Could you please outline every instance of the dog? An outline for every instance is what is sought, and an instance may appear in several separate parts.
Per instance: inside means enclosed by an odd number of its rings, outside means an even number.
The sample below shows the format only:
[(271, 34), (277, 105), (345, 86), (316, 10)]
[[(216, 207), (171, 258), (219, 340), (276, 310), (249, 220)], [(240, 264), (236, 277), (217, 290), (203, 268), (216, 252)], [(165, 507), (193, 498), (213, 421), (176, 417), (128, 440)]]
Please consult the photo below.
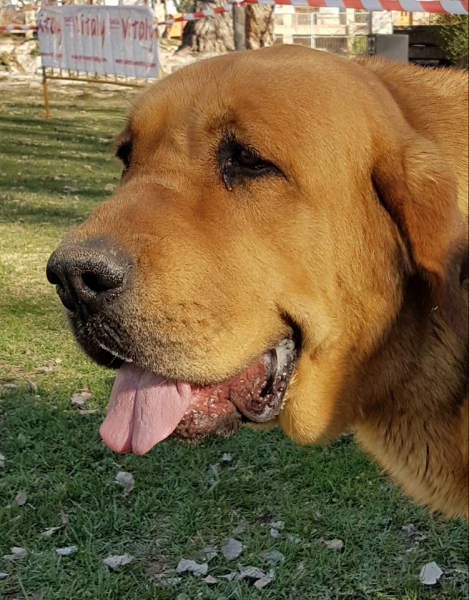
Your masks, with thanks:
[(169, 435), (190, 441), (208, 434), (230, 434), (245, 422), (260, 427), (279, 424), (285, 434), (300, 444), (323, 443), (348, 430), (415, 501), (448, 516), (468, 516), (468, 446), (467, 149), (467, 75), (457, 71), (428, 69), (376, 59), (354, 61), (297, 46), (277, 46), (254, 51), (234, 53), (193, 64), (160, 81), (139, 96), (116, 143), (116, 154), (123, 164), (122, 180), (115, 193), (64, 239), (48, 261), (47, 277), (57, 290), (78, 343), (95, 362), (118, 370), (101, 436), (112, 451), (143, 454)]

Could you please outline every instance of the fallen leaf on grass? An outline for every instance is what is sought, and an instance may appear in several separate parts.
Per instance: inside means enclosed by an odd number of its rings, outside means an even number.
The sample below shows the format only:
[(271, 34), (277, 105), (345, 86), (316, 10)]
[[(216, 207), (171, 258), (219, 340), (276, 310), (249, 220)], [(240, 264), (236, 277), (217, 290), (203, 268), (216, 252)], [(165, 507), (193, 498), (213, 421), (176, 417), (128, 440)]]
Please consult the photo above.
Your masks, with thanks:
[(214, 584), (218, 583), (218, 579), (210, 575), (209, 575), (203, 579), (204, 582), (208, 584)]
[(265, 562), (270, 565), (272, 565), (283, 562), (285, 560), (285, 556), (279, 551), (274, 549), (264, 551), (260, 554), (260, 558)]
[(194, 558), (198, 561), (205, 561), (210, 562), (213, 558), (217, 557), (218, 553), (217, 548), (210, 546), (208, 546), (196, 552), (195, 556)]
[(38, 387), (36, 383), (32, 381), (28, 381), (27, 383), (29, 388), (33, 393), (37, 393), (38, 391)]
[(238, 535), (245, 532), (247, 529), (247, 524), (245, 521), (241, 521), (238, 525), (233, 531), (233, 535)]
[(94, 397), (91, 393), (83, 391), (79, 392), (81, 393), (75, 394), (73, 395), (71, 399), (71, 405), (81, 407), (85, 405), (86, 401)]
[(228, 574), (220, 576), (220, 577), (229, 581), (233, 581), (235, 579), (239, 579), (239, 573), (235, 572), (233, 572)]
[(288, 534), (288, 539), (291, 543), (298, 544), (301, 542), (301, 538), (299, 536), (292, 534)]
[(436, 585), (444, 573), (438, 565), (434, 562), (430, 562), (423, 566), (420, 572), (419, 580), (421, 584), (426, 585)]
[(279, 530), (275, 528), (271, 528), (270, 531), (270, 536), (275, 539), (276, 539), (280, 536), (280, 532)]
[(4, 389), (9, 390), (13, 390), (17, 389), (17, 385), (16, 384), (12, 384), (8, 383), (3, 385)]
[(11, 554), (7, 555), (4, 555), (3, 558), (7, 561), (15, 561), (20, 560), (26, 557), (27, 555), (27, 550), (23, 548), (19, 547), (12, 547), (11, 550)]
[(338, 539), (326, 540), (322, 539), (320, 540), (328, 549), (333, 550), (342, 550), (344, 546), (344, 542), (342, 540)]
[(43, 365), (45, 366), (39, 367), (36, 371), (36, 372), (42, 374), (49, 373), (53, 371), (53, 367), (49, 365)]
[(133, 475), (130, 473), (121, 471), (116, 474), (115, 481), (123, 486), (125, 493), (128, 494), (133, 490), (135, 483)]
[(21, 491), (16, 495), (15, 499), (15, 503), (19, 506), (23, 506), (26, 504), (27, 500), (27, 496), (26, 492), (22, 491)]
[(69, 556), (77, 552), (78, 548), (75, 546), (70, 546), (66, 547), (60, 548), (55, 551), (58, 556)]
[(49, 528), (40, 534), (42, 538), (43, 537), (48, 538), (52, 536), (55, 532), (61, 529), (60, 525), (59, 526), (53, 527)]
[(6, 579), (9, 575), (7, 573), (1, 572), (0, 573), (0, 580), (2, 580)]
[(233, 459), (231, 454), (227, 453), (224, 453), (221, 458), (220, 463), (231, 463)]
[(0, 454), (0, 468), (3, 468), (5, 465), (6, 458), (5, 457), (3, 454)]
[(240, 572), (240, 578), (243, 579), (254, 579), (256, 580), (265, 577), (265, 573), (260, 569), (256, 567), (250, 566), (243, 568)]
[(244, 548), (243, 544), (237, 540), (232, 538), (228, 538), (225, 542), (221, 548), (221, 551), (225, 559), (229, 561), (233, 560), (239, 557), (242, 552)]
[(200, 564), (195, 561), (187, 559), (181, 559), (178, 564), (176, 571), (178, 573), (184, 573), (186, 572), (191, 573), (197, 576), (206, 575), (208, 571), (208, 563), (204, 563)]
[(131, 563), (134, 559), (133, 555), (127, 554), (121, 555), (111, 555), (103, 560), (104, 564), (113, 570), (117, 570), (121, 567)]
[(427, 536), (416, 529), (414, 525), (411, 523), (405, 525), (401, 527), (401, 529), (406, 536), (416, 541), (421, 541), (426, 540)]
[(84, 169), (88, 171), (92, 171), (93, 170), (91, 166), (89, 165), (84, 165)]
[(109, 183), (104, 186), (104, 190), (108, 192), (113, 192), (115, 190), (116, 186), (116, 185)]
[(241, 569), (239, 576), (240, 579), (246, 579), (251, 581), (254, 587), (258, 589), (262, 589), (268, 585), (274, 580), (275, 574), (274, 570), (272, 568), (266, 575), (260, 568), (250, 566), (245, 568)]

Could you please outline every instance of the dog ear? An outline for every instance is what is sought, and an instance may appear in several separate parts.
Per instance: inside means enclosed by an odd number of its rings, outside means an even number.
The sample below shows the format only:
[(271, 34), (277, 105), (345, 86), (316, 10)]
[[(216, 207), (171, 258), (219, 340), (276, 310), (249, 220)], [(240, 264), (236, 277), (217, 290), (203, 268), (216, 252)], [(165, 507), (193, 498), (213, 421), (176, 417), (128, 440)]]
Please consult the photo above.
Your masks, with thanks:
[(467, 223), (458, 206), (458, 192), (456, 180), (437, 148), (430, 141), (413, 135), (404, 143), (392, 143), (382, 149), (373, 168), (373, 182), (381, 202), (398, 226), (417, 270), (430, 286), (434, 311), (438, 310), (444, 320), (455, 327), (459, 327), (461, 319), (467, 320), (464, 309), (461, 313), (461, 284), (467, 273), (468, 234)]

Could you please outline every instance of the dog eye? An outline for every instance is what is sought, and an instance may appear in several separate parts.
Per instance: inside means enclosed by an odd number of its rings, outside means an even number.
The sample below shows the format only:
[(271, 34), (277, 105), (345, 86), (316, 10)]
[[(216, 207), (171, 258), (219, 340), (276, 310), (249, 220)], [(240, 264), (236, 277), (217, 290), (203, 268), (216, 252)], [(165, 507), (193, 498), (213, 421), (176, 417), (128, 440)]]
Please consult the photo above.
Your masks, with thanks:
[(222, 177), (225, 184), (228, 190), (232, 189), (235, 180), (250, 178), (255, 178), (274, 173), (280, 173), (275, 165), (261, 156), (257, 151), (236, 141), (230, 140), (222, 145), (219, 151), (219, 164)]
[(132, 155), (132, 143), (130, 139), (121, 143), (118, 147), (115, 153), (116, 157), (123, 163), (123, 174), (129, 169)]
[(259, 172), (266, 168), (270, 168), (271, 164), (255, 153), (247, 148), (243, 147), (239, 147), (233, 154), (232, 158), (227, 160), (227, 164), (231, 163), (231, 164), (248, 170), (255, 171)]

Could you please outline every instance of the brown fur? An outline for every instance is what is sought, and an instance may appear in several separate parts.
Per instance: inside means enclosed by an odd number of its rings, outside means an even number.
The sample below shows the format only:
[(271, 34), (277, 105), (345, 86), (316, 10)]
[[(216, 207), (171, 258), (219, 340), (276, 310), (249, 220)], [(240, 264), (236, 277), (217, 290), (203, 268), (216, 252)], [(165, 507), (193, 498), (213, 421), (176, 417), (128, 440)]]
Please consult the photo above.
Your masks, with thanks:
[[(427, 70), (376, 60), (357, 63), (298, 47), (275, 47), (253, 52), (239, 53), (198, 63), (162, 81), (141, 96), (132, 110), (122, 139), (133, 138), (132, 165), (114, 196), (98, 208), (72, 236), (75, 241), (106, 233), (116, 240), (135, 261), (134, 289), (121, 308), (119, 325), (143, 366), (171, 377), (203, 383), (221, 380), (239, 370), (289, 332), (288, 322), (294, 322), (302, 333), (302, 350), (279, 422), (285, 433), (301, 444), (322, 442), (353, 428), (359, 441), (417, 501), (451, 516), (468, 514), (467, 293), (460, 284), (467, 251), (467, 189), (467, 78), (463, 73)], [(230, 192), (223, 184), (215, 156), (221, 136), (232, 131), (281, 168), (284, 176), (237, 183)]]

